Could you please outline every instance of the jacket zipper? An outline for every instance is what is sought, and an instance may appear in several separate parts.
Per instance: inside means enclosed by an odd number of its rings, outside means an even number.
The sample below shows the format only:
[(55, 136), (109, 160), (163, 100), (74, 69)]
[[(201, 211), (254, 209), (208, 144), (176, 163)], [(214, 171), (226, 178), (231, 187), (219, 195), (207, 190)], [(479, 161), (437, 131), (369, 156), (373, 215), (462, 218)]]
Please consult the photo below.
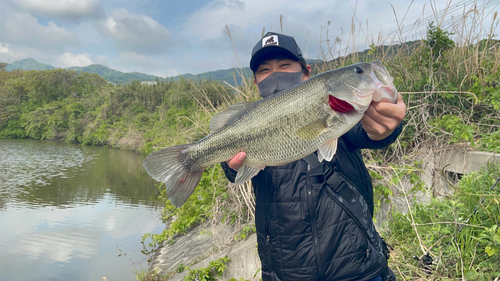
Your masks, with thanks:
[(267, 251), (268, 259), (269, 266), (271, 266), (271, 259), (270, 250), (271, 252), (270, 238), (268, 222), (266, 220), (265, 229), (265, 233), (266, 235), (265, 240), (266, 238), (265, 243), (267, 247)]
[[(331, 197), (337, 204), (341, 206), (343, 210), (347, 212), (348, 214), (358, 226), (360, 229), (367, 242), (373, 246), (373, 243), (368, 234), (366, 230), (359, 221), (356, 216), (354, 216), (352, 212), (339, 201), (335, 196), (331, 196)], [(371, 252), (369, 246), (366, 251), (366, 255), (368, 258)]]
[(271, 248), (270, 243), (270, 236), (271, 235), (267, 234), (266, 239), (267, 248), (268, 260), (270, 266), (271, 266), (271, 262), (270, 249), (271, 251), (270, 246)]
[(312, 189), (309, 176), (310, 174), (310, 169), (311, 171), (310, 165), (308, 165), (306, 181), (307, 191), (308, 195), (307, 198), (309, 210), (311, 217), (311, 226), (313, 233), (314, 247), (320, 279), (321, 280), (325, 280), (325, 277), (323, 265), (320, 253), (319, 248), (318, 234), (316, 226), (316, 215), (314, 209), (314, 205), (311, 191)]

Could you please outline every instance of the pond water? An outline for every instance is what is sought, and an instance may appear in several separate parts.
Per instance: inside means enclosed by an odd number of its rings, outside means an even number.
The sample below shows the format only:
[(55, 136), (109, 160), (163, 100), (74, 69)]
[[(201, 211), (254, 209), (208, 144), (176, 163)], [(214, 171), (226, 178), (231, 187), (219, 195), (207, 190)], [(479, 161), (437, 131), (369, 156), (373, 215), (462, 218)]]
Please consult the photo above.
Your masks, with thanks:
[(161, 233), (165, 226), (160, 219), (161, 204), (157, 200), (157, 188), (155, 183), (147, 174), (142, 166), (143, 156), (132, 152), (100, 147), (93, 147), (45, 141), (21, 140), (0, 140), (0, 280), (100, 280), (105, 276), (108, 281), (119, 280), (135, 280), (135, 270), (147, 269), (147, 257), (142, 251), (141, 236), (145, 233)]

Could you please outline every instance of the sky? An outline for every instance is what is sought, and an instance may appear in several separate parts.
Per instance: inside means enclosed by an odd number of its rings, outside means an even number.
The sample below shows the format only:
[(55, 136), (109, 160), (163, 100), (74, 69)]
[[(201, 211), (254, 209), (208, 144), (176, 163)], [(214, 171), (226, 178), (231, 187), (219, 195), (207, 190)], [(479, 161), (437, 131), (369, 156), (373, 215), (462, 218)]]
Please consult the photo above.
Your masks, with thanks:
[[(248, 66), (252, 48), (260, 40), (263, 30), (281, 32), (294, 37), (307, 58), (314, 59), (326, 58), (355, 50), (363, 50), (370, 44), (392, 43), (421, 39), (430, 20), (450, 24), (460, 19), (474, 4), (473, 0), (319, 0), (182, 0), (0, 0), (0, 61), (11, 63), (19, 59), (32, 58), (40, 62), (62, 68), (100, 64), (125, 72), (135, 71), (165, 77), (189, 73), (196, 74), (214, 70)], [(477, 0), (476, 7), (480, 14), (468, 13), (466, 19), (469, 23), (481, 22), (485, 32), (490, 28), (493, 13), (499, 9), (498, 0)], [(448, 6), (447, 13), (442, 12)]]

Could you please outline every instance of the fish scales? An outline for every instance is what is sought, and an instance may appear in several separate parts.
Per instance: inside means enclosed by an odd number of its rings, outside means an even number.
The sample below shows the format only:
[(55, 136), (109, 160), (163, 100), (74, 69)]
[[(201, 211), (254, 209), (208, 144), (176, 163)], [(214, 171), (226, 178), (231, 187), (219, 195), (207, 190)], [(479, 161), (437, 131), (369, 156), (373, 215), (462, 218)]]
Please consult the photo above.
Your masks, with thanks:
[(322, 109), (324, 98), (317, 92), (325, 92), (325, 83), (313, 83), (309, 80), (281, 95), (263, 100), (250, 109), (248, 113), (240, 117), (227, 127), (201, 140), (195, 145), (189, 148), (187, 152), (200, 167), (205, 167), (222, 162), (241, 151), (245, 151), (247, 155), (246, 161), (247, 165), (256, 167), (278, 165), (288, 162), (292, 159), (301, 159), (305, 153), (314, 151), (325, 137), (320, 135), (314, 140), (305, 140), (297, 137), (296, 130), (326, 115)]
[(237, 173), (235, 183), (240, 184), (254, 176), (261, 168), (286, 164), (304, 157), (317, 150), (320, 161), (330, 161), (335, 153), (337, 144), (337, 139), (357, 124), (372, 101), (387, 100), (396, 103), (398, 94), (393, 84), (393, 79), (383, 65), (377, 61), (370, 63), (361, 63), (322, 73), (294, 87), (253, 103), (245, 103), (234, 105), (214, 116), (209, 127), (213, 133), (194, 143), (169, 147), (149, 155), (144, 161), (145, 169), (154, 179), (165, 183), (168, 197), (175, 206), (180, 206), (185, 203), (196, 187), (206, 167), (229, 160), (241, 151), (246, 152), (246, 158)]

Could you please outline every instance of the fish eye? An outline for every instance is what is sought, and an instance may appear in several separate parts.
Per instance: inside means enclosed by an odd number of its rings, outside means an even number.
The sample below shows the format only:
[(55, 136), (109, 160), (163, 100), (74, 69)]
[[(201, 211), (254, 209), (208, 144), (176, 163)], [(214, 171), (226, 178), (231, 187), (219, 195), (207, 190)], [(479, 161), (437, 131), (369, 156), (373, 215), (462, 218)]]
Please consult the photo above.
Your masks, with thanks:
[(356, 67), (355, 68), (355, 72), (359, 74), (362, 74), (364, 72), (362, 68), (358, 66)]

